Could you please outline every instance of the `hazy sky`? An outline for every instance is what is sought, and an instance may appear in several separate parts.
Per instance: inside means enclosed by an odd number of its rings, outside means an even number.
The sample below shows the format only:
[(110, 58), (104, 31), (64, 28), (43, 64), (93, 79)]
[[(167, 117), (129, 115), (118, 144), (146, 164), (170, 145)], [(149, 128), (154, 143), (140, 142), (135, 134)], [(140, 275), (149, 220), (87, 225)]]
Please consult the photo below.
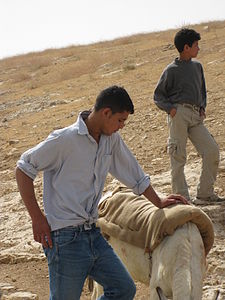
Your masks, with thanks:
[(140, 33), (182, 27), (180, 26), (215, 20), (225, 20), (225, 0), (190, 0), (186, 1), (176, 0), (0, 0), (0, 58), (34, 51), (38, 51), (50, 48), (59, 48), (71, 45), (84, 44)]

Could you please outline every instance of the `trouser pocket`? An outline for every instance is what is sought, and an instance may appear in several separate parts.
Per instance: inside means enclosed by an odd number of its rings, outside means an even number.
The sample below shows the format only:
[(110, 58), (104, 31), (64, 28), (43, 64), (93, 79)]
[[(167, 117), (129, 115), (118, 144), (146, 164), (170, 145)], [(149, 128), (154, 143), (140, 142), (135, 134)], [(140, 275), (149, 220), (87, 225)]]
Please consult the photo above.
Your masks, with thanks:
[(167, 148), (167, 153), (170, 155), (175, 155), (173, 154), (177, 153), (178, 145), (178, 143), (176, 139), (170, 138), (168, 139)]

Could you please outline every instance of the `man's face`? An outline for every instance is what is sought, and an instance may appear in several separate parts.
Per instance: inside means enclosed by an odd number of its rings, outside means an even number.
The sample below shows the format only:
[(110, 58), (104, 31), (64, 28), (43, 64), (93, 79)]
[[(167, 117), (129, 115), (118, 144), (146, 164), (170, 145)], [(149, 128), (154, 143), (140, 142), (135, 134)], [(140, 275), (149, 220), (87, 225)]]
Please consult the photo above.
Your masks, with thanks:
[(110, 135), (116, 132), (120, 129), (121, 129), (125, 126), (125, 122), (127, 119), (129, 115), (129, 112), (125, 111), (121, 113), (112, 113), (111, 109), (106, 109), (104, 117), (104, 121), (102, 129), (102, 133), (106, 135)]

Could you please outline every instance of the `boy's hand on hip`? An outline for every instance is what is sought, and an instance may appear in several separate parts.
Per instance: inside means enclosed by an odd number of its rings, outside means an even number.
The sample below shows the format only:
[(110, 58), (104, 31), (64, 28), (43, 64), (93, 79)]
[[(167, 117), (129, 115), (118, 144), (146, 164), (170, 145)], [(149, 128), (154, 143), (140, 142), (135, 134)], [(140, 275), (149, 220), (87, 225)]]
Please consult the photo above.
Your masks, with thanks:
[(202, 108), (200, 108), (199, 113), (200, 117), (203, 117), (205, 119), (206, 118), (206, 114), (204, 109)]
[(176, 114), (177, 111), (176, 108), (172, 108), (170, 111), (170, 116), (173, 118)]

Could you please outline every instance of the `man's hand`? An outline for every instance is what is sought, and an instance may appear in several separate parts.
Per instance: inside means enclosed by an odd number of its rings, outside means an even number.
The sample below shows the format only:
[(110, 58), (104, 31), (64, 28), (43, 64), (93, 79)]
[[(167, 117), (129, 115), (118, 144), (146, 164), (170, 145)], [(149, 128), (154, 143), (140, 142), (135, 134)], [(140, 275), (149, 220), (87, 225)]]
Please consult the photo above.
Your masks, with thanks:
[(173, 204), (179, 204), (177, 203), (184, 204), (190, 204), (188, 200), (182, 196), (180, 195), (174, 194), (172, 194), (167, 197), (163, 199), (161, 199), (161, 208), (166, 207)]
[(45, 216), (42, 213), (38, 219), (32, 219), (32, 224), (34, 240), (42, 244), (44, 248), (48, 248), (48, 247), (52, 248), (52, 241), (50, 232), (50, 227)]

